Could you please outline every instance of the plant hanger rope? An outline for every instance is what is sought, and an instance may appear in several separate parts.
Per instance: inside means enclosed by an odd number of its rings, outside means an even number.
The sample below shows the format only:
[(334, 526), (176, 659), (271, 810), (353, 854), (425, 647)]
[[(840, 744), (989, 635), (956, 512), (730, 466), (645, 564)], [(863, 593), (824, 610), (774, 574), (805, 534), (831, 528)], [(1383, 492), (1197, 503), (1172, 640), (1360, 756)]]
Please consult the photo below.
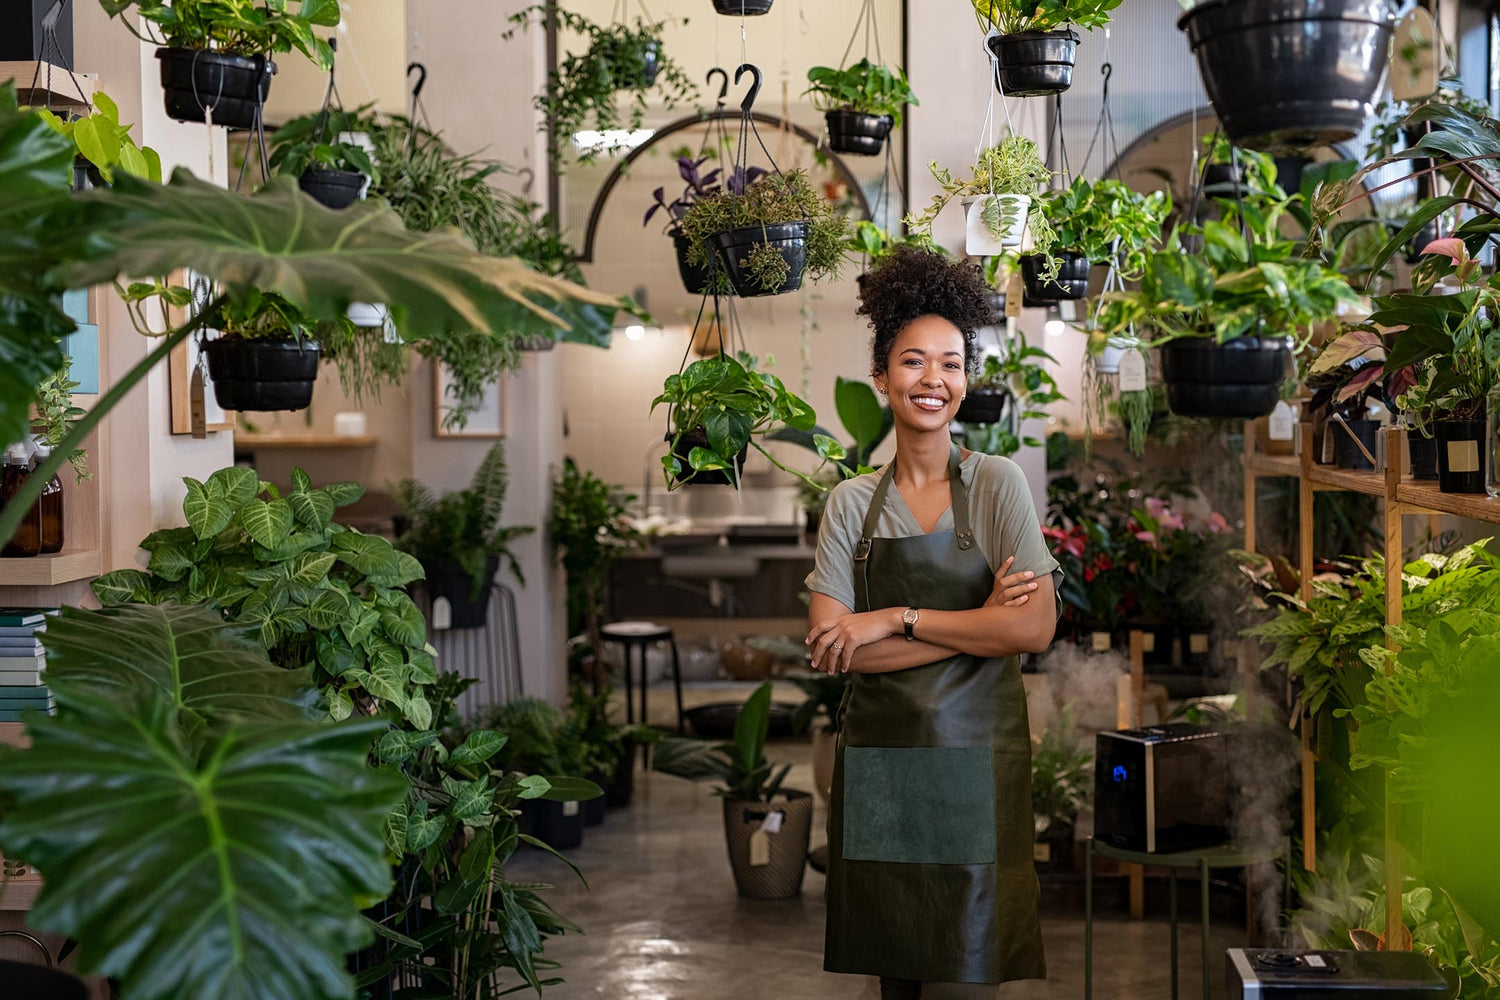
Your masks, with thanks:
[[(62, 48), (58, 34), (58, 25), (69, 0), (56, 0), (41, 18), (41, 44), (30, 88), (33, 94), (42, 78), (42, 69), (46, 65), (46, 108), (51, 111), (53, 94), (52, 77), (56, 68), (61, 67), (68, 77), (78, 95), (86, 114), (94, 112), (93, 103), (88, 99), (77, 76), (72, 69), (71, 60)], [(48, 59), (49, 49), (55, 58)]]
[(850, 39), (840, 60), (839, 70), (845, 69), (855, 41), (860, 37), (862, 27), (864, 36), (864, 59), (869, 59), (872, 40), (877, 62), (884, 63), (873, 0), (864, 0), (860, 13), (856, 20)]

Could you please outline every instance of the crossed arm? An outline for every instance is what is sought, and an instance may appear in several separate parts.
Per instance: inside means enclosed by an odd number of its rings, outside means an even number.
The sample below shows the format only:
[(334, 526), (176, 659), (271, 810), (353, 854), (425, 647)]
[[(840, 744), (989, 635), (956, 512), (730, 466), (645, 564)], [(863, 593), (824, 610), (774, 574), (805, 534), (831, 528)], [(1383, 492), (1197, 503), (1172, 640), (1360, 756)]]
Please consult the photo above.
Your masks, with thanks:
[(805, 641), (810, 646), (813, 669), (830, 672), (886, 673), (935, 662), (962, 653), (989, 658), (1045, 650), (1053, 637), (1056, 622), (1055, 597), (1051, 576), (1034, 579), (1030, 572), (1005, 576), (1013, 560), (1008, 559), (997, 573), (994, 590), (982, 608), (965, 611), (921, 610), (912, 641), (904, 638), (903, 608), (887, 608), (857, 614), (832, 596), (813, 592), (810, 604), (811, 629)]

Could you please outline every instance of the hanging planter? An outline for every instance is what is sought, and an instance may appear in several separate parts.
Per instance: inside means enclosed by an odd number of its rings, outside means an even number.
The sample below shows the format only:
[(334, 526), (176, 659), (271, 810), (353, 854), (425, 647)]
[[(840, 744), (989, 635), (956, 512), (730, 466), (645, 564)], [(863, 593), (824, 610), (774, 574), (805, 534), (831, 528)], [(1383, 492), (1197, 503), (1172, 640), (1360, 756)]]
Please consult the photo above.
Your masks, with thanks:
[(688, 258), (692, 243), (678, 230), (672, 234), (672, 238), (676, 255), (679, 275), (686, 291), (693, 295), (703, 295), (711, 289), (712, 273), (711, 267), (695, 263)]
[(730, 16), (755, 16), (767, 14), (772, 8), (773, 0), (713, 0), (714, 8), (718, 14)]
[(985, 194), (965, 202), (966, 218), (966, 252), (971, 256), (991, 256), (1003, 253), (1006, 249), (1020, 246), (1023, 240), (1032, 199), (1028, 194)]
[(1001, 421), (1010, 397), (1009, 391), (1002, 387), (982, 387), (976, 388), (971, 386), (965, 397), (960, 403), (954, 419), (963, 424), (993, 424)]
[(1203, 0), (1179, 18), (1178, 28), (1187, 33), (1209, 99), (1227, 137), (1236, 145), (1256, 149), (1302, 148), (1345, 141), (1357, 135), (1373, 111), (1373, 100), (1385, 77), (1396, 8), (1387, 0)]
[(804, 221), (743, 227), (719, 233), (713, 239), (735, 294), (742, 297), (785, 294), (800, 289), (807, 261), (807, 242), (811, 225)]
[(1114, 375), (1119, 373), (1121, 362), (1125, 354), (1129, 351), (1139, 347), (1138, 342), (1117, 337), (1110, 337), (1095, 359), (1094, 365), (1096, 373)]
[(1043, 277), (1048, 257), (1040, 254), (1029, 254), (1021, 256), (1020, 260), (1026, 297), (1045, 302), (1083, 299), (1087, 294), (1090, 275), (1092, 265), (1088, 257), (1074, 251), (1063, 251), (1055, 255), (1061, 263), (1056, 277), (1048, 279)]
[(1441, 492), (1453, 494), (1485, 494), (1484, 452), (1485, 424), (1484, 420), (1437, 420), (1436, 425), (1436, 438), (1439, 488)]
[[(748, 455), (748, 445), (737, 454), (732, 469), (716, 469), (696, 471), (686, 482), (678, 481), (682, 485), (715, 486), (732, 486), (738, 489), (743, 472), (744, 463)], [(682, 434), (672, 452), (685, 472), (693, 470), (690, 458), (693, 448), (707, 448), (709, 444), (706, 434), (701, 429)], [(664, 437), (668, 444), (672, 442), (674, 435), (669, 433)]]
[(997, 89), (1004, 96), (1025, 97), (1057, 94), (1068, 90), (1071, 84), (1080, 36), (1069, 28), (1049, 31), (1025, 31), (1009, 34), (991, 34), (985, 42), (995, 59), (995, 81)]
[(317, 167), (309, 167), (300, 175), (298, 182), (300, 189), (318, 202), (331, 209), (338, 210), (348, 207), (358, 199), (367, 181), (366, 175), (358, 171)]
[(1219, 344), (1209, 338), (1191, 337), (1174, 340), (1161, 347), (1162, 375), (1166, 386), (1169, 409), (1178, 416), (1248, 419), (1269, 415), (1278, 401), (1291, 351), (1288, 340), (1284, 337), (1244, 336)]
[(894, 123), (892, 116), (868, 114), (845, 109), (828, 112), (825, 116), (828, 130), (829, 148), (835, 153), (872, 156), (881, 154)]
[(499, 556), (492, 555), (486, 561), (483, 581), (475, 591), (473, 577), (454, 559), (422, 560), (425, 573), (424, 587), (433, 603), (440, 599), (446, 600), (449, 606), (450, 629), (466, 629), (481, 628), (486, 625), (489, 600), (495, 584), (495, 576), (499, 567)]
[[(904, 73), (869, 59), (867, 56), (847, 68), (815, 66), (808, 71), (809, 88), (804, 92), (816, 109), (825, 113), (829, 148), (836, 153), (871, 156), (880, 154), (893, 127), (900, 126), (906, 105), (919, 104)], [(855, 26), (856, 38), (862, 24), (873, 25), (873, 17), (867, 4)]]
[(202, 347), (214, 385), (216, 400), (223, 409), (241, 411), (292, 411), (305, 409), (311, 401), (320, 353), (319, 345), (307, 341), (221, 338), (204, 342)]
[(181, 122), (205, 122), (205, 107), (212, 106), (212, 123), (234, 129), (249, 129), (255, 126), (268, 94), (272, 76), (276, 71), (275, 63), (262, 55), (243, 55), (211, 50), (163, 47), (156, 50), (156, 58), (160, 60), (165, 109), (168, 116)]

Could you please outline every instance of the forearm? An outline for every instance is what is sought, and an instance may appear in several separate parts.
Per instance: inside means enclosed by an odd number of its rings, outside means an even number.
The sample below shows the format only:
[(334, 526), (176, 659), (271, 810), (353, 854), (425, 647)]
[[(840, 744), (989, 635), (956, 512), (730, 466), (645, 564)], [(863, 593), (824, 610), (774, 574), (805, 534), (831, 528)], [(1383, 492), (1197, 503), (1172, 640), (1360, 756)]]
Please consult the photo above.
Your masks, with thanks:
[(938, 662), (956, 655), (956, 650), (917, 640), (907, 641), (904, 636), (891, 636), (868, 645), (859, 647), (854, 653), (852, 671), (858, 673), (873, 674), (890, 673)]
[(980, 657), (992, 658), (1044, 651), (1052, 640), (1055, 630), (1055, 615), (1051, 600), (1033, 602), (1021, 607), (989, 606), (963, 611), (922, 610), (913, 632), (920, 640)]

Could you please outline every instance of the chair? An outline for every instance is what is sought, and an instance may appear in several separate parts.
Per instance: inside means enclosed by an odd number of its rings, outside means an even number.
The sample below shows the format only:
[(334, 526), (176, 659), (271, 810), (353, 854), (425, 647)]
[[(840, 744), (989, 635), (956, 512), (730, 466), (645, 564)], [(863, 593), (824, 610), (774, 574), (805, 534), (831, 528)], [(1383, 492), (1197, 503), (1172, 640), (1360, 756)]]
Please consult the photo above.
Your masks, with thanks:
[(672, 629), (651, 622), (623, 621), (604, 625), (600, 630), (603, 643), (620, 645), (624, 651), (623, 664), (627, 723), (636, 722), (633, 700), (632, 652), (637, 650), (640, 669), (640, 723), (648, 723), (647, 700), (647, 647), (657, 643), (668, 643), (671, 650), (671, 663), (676, 705), (678, 734), (684, 732), (684, 717), (682, 687), (679, 656)]

